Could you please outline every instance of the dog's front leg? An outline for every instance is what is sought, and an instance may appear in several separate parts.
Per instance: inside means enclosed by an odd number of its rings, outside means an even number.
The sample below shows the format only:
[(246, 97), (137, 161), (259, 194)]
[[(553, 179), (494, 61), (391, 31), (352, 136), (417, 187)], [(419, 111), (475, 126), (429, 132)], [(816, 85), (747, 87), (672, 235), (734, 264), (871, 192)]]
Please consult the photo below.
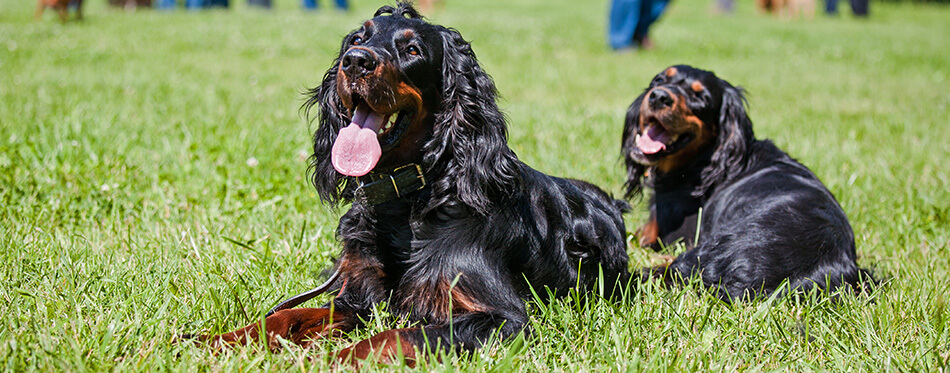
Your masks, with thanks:
[(431, 325), (420, 327), (388, 330), (377, 334), (340, 351), (336, 356), (341, 363), (359, 367), (366, 362), (387, 363), (398, 362), (401, 355), (408, 366), (413, 367), (421, 356), (416, 353), (422, 353), (453, 350), (464, 350), (471, 351), (479, 348), (494, 336), (499, 340), (505, 340), (525, 330), (527, 323), (527, 317), (523, 310), (512, 309), (483, 312), (472, 312), (456, 315), (450, 325)]
[(659, 250), (658, 240), (659, 234), (659, 227), (655, 212), (651, 212), (649, 220), (635, 232), (640, 247), (646, 248), (650, 248), (656, 251)]
[(366, 361), (374, 361), (378, 363), (387, 364), (397, 362), (400, 355), (408, 366), (413, 368), (416, 364), (416, 350), (422, 333), (421, 328), (405, 328), (384, 331), (344, 349), (335, 355), (338, 361), (358, 368)]
[(238, 345), (245, 345), (262, 339), (260, 331), (264, 331), (263, 340), (272, 351), (280, 348), (279, 337), (299, 345), (306, 347), (314, 340), (325, 337), (335, 332), (344, 332), (352, 330), (355, 325), (355, 318), (339, 312), (332, 312), (326, 308), (301, 308), (280, 311), (266, 318), (263, 322), (263, 326), (258, 322), (232, 332), (216, 335), (183, 335), (180, 339), (193, 339), (210, 344), (217, 348)]
[(55, 8), (59, 16), (62, 23), (66, 23), (68, 19), (68, 3), (64, 5), (65, 4), (60, 4), (58, 3)]

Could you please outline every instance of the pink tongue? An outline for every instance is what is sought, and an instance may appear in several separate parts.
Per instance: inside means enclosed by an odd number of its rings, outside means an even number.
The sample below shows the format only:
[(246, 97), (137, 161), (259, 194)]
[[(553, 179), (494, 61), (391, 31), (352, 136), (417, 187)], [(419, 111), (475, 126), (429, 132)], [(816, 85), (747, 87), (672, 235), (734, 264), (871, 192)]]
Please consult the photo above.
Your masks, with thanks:
[(652, 124), (647, 129), (637, 140), (637, 147), (645, 154), (654, 154), (666, 149), (666, 143), (671, 139), (671, 135), (658, 124)]
[(355, 111), (350, 125), (340, 130), (331, 150), (331, 162), (336, 170), (342, 174), (349, 176), (363, 176), (373, 169), (381, 157), (381, 148), (377, 139), (377, 132), (389, 117), (372, 111), (365, 105), (359, 105)]

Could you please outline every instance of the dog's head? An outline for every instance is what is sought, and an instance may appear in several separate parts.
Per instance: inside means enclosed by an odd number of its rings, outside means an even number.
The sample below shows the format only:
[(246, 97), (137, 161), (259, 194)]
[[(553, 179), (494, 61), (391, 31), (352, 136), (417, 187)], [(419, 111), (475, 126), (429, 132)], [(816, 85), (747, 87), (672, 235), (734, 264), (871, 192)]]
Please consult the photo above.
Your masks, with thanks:
[(622, 146), (628, 172), (627, 189), (628, 198), (639, 193), (644, 172), (650, 169), (659, 174), (666, 174), (703, 163), (702, 182), (694, 192), (695, 196), (702, 195), (709, 187), (723, 180), (735, 169), (753, 138), (751, 123), (744, 108), (745, 100), (742, 90), (717, 77), (711, 72), (683, 65), (668, 67), (653, 79), (649, 86), (631, 105), (626, 116)]
[(374, 16), (344, 38), (339, 54), (320, 86), (310, 91), (305, 109), (320, 106), (319, 127), (314, 134), (314, 153), (312, 159), (313, 182), (324, 201), (330, 202), (351, 199), (355, 184), (346, 182), (370, 173), (386, 173), (411, 163), (421, 164), (436, 193), (454, 193), (465, 203), (479, 210), (488, 205), (491, 191), (502, 190), (517, 178), (514, 155), (507, 147), (504, 117), (497, 108), (495, 87), (490, 77), (482, 71), (470, 46), (455, 30), (427, 23), (409, 3), (400, 3), (396, 7), (384, 6)]

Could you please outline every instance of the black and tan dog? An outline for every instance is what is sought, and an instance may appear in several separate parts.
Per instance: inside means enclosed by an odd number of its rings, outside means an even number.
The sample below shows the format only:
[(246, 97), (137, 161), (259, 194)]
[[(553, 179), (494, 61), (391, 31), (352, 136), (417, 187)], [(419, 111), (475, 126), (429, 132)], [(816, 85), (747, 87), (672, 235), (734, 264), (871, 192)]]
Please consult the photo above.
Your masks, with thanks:
[[(532, 287), (561, 296), (573, 289), (588, 291), (596, 288), (601, 277), (607, 293), (628, 281), (625, 230), (621, 214), (629, 206), (586, 182), (547, 176), (520, 162), (506, 142), (506, 121), (496, 105), (496, 90), (491, 77), (482, 70), (471, 47), (456, 30), (425, 22), (411, 6), (403, 2), (396, 7), (383, 7), (361, 27), (345, 37), (338, 56), (319, 87), (314, 89), (307, 106), (320, 106), (319, 127), (314, 135), (313, 182), (320, 196), (329, 203), (352, 200), (352, 206), (341, 219), (337, 232), (343, 247), (337, 266), (336, 297), (322, 308), (285, 309), (266, 318), (265, 339), (275, 348), (277, 336), (304, 345), (329, 335), (362, 327), (371, 318), (373, 306), (387, 302), (390, 312), (411, 322), (411, 327), (385, 331), (339, 352), (338, 359), (356, 361), (371, 358), (390, 362), (400, 351), (410, 362), (426, 349), (477, 349), (493, 335), (503, 339), (527, 329), (526, 299), (532, 299)], [(260, 324), (254, 324), (228, 334), (197, 337), (216, 344), (239, 343), (259, 339)]]
[[(658, 74), (627, 111), (622, 147), (628, 173), (627, 196), (632, 198), (645, 186), (654, 190), (650, 203), (650, 220), (638, 231), (641, 246), (659, 248), (659, 244), (685, 240), (688, 250), (666, 266), (647, 270), (646, 276), (662, 278), (670, 282), (697, 275), (724, 300), (771, 293), (786, 280), (790, 289), (835, 289), (844, 284), (856, 284), (871, 277), (856, 264), (854, 236), (846, 215), (833, 196), (812, 172), (768, 141), (755, 139), (742, 91), (707, 71), (681, 65), (671, 67)], [(698, 224), (698, 242), (693, 242)]]

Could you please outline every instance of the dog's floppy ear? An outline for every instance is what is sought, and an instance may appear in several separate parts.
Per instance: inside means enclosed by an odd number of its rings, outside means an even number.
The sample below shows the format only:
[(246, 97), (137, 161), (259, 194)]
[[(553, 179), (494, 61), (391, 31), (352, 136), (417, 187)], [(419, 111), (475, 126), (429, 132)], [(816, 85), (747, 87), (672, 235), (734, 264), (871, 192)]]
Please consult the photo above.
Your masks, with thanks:
[(731, 86), (728, 82), (720, 80), (720, 84), (724, 86), (722, 105), (720, 111), (719, 125), (717, 137), (717, 147), (712, 156), (710, 165), (702, 170), (702, 182), (693, 195), (698, 197), (704, 195), (714, 185), (718, 185), (744, 170), (745, 157), (748, 147), (754, 140), (754, 136), (751, 121), (746, 112), (747, 101), (745, 97), (745, 91), (741, 88)]
[(640, 108), (645, 97), (647, 91), (644, 91), (628, 108), (624, 124), (622, 139), (622, 146), (621, 150), (624, 158), (627, 171), (627, 179), (625, 183), (625, 197), (629, 199), (639, 195), (642, 191), (643, 184), (642, 180), (647, 167), (634, 160), (629, 154), (636, 146), (635, 142), (636, 136), (639, 130), (640, 112)]
[(436, 115), (433, 137), (426, 145), (425, 166), (435, 174), (442, 175), (433, 187), (437, 195), (448, 196), (454, 193), (464, 203), (481, 213), (487, 212), (493, 200), (510, 194), (520, 179), (520, 169), (515, 155), (507, 145), (507, 132), (505, 120), (496, 103), (496, 89), (491, 77), (482, 70), (469, 43), (454, 29), (442, 28), (440, 32), (443, 40), (442, 85), (442, 101)]
[(311, 115), (311, 111), (314, 106), (319, 106), (318, 126), (313, 137), (313, 152), (309, 169), (311, 176), (311, 181), (323, 201), (332, 204), (338, 203), (343, 199), (352, 199), (352, 186), (346, 184), (347, 178), (337, 172), (331, 164), (331, 149), (340, 129), (346, 125), (346, 109), (343, 105), (336, 89), (336, 80), (339, 63), (338, 57), (325, 75), (321, 85), (305, 93), (308, 97), (302, 108), (306, 113), (309, 121)]

